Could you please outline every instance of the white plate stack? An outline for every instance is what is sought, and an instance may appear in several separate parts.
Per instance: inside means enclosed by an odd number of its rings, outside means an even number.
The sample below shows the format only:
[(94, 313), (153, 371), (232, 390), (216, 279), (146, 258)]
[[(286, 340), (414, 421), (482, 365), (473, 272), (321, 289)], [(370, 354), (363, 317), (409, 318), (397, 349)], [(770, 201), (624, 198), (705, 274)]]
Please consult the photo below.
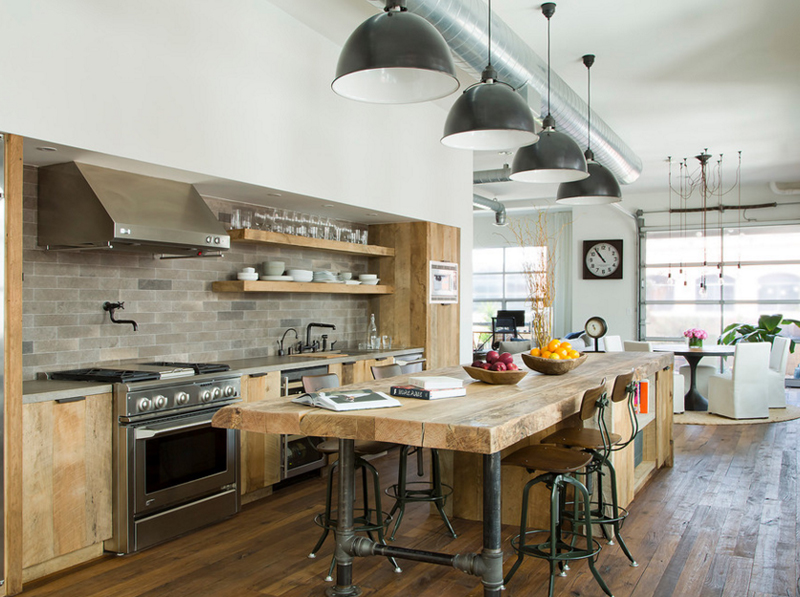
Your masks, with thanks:
[(362, 274), (358, 277), (361, 283), (367, 285), (377, 285), (379, 281), (377, 275), (371, 274)]
[(336, 277), (332, 272), (328, 271), (314, 271), (313, 274), (313, 282), (324, 283), (332, 283), (338, 281)]

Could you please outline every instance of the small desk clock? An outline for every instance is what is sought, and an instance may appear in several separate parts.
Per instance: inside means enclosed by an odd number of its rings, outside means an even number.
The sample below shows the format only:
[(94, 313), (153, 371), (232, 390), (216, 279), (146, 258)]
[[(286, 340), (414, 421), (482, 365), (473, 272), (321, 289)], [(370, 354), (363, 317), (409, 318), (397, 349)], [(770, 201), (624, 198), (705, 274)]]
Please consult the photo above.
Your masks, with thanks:
[(585, 326), (585, 331), (588, 336), (594, 339), (594, 352), (599, 352), (598, 344), (598, 340), (607, 333), (608, 329), (607, 324), (604, 319), (598, 316), (593, 316), (586, 321)]

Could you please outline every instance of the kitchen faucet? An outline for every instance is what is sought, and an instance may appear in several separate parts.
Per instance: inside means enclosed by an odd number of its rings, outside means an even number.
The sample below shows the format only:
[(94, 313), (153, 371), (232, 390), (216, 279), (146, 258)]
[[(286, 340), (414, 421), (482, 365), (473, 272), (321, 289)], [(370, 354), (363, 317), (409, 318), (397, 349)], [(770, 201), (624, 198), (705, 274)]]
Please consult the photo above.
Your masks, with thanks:
[[(278, 344), (279, 344), (278, 356), (284, 356), (286, 353), (283, 346), (284, 339), (289, 332), (294, 332), (296, 340), (299, 340), (299, 336), (297, 331), (294, 327), (289, 327), (283, 334)], [(291, 354), (291, 346), (289, 349), (289, 354)]]
[(317, 341), (312, 344), (311, 337), (311, 327), (329, 328), (335, 331), (336, 326), (332, 324), (322, 323), (308, 323), (306, 331), (306, 343), (303, 347), (304, 350), (311, 350), (312, 352), (316, 351)]

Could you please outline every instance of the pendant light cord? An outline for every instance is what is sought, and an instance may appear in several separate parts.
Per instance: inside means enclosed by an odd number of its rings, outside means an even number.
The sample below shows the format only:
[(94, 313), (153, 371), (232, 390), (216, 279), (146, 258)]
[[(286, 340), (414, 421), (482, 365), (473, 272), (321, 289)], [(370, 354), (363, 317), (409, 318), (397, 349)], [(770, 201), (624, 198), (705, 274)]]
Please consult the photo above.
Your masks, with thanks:
[(492, 28), (491, 30), (492, 23), (492, 19), (491, 0), (488, 0), (488, 66), (491, 67), (492, 49)]
[(587, 149), (591, 152), (591, 65), (587, 65), (587, 133)]
[(548, 96), (548, 116), (552, 115), (551, 114), (551, 96), (551, 84), (550, 80), (551, 68), (550, 63), (551, 65), (550, 30), (550, 25), (551, 17), (547, 16), (547, 59), (548, 67), (547, 74)]

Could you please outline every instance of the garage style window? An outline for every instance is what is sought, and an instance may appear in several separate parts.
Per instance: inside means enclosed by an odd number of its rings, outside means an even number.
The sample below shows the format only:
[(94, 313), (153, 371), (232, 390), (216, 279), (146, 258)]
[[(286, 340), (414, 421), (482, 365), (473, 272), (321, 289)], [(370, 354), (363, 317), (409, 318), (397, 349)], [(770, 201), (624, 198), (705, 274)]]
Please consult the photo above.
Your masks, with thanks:
[[(641, 333), (648, 340), (682, 340), (682, 332), (689, 328), (701, 328), (707, 331), (712, 342), (716, 342), (723, 329), (731, 323), (756, 323), (761, 314), (779, 314), (795, 319), (800, 318), (800, 225), (780, 226), (725, 227), (707, 232), (705, 241), (698, 231), (683, 232), (646, 231), (643, 238), (642, 273), (643, 286), (640, 297)], [(793, 329), (788, 333), (797, 335), (800, 331)]]

